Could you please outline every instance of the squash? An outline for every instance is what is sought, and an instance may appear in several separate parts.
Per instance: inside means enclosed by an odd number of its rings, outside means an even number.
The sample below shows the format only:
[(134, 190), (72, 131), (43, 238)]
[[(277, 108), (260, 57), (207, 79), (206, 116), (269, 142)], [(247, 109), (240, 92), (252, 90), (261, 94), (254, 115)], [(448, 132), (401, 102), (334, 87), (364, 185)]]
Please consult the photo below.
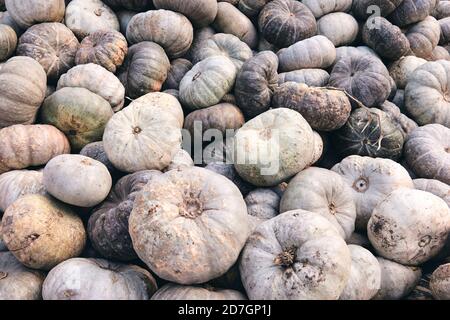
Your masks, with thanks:
[(194, 35), (192, 44), (185, 56), (186, 59), (193, 60), (195, 56), (197, 56), (203, 45), (203, 43), (216, 33), (214, 29), (211, 27), (203, 27), (205, 28), (201, 28), (194, 30)]
[(393, 191), (399, 188), (414, 188), (413, 182), (405, 168), (399, 164), (389, 159), (354, 156), (349, 156), (334, 166), (331, 170), (340, 174), (351, 188), (353, 198), (356, 206), (356, 229), (360, 231), (365, 231), (370, 217), (375, 206)]
[(402, 134), (405, 140), (409, 134), (419, 126), (411, 119), (401, 112), (400, 108), (393, 103), (386, 100), (379, 108), (387, 114), (388, 114)]
[(184, 118), (182, 109), (177, 99), (170, 95), (165, 93), (149, 93), (134, 101), (126, 108), (115, 114), (107, 124), (103, 137), (103, 141), (106, 154), (115, 167), (122, 171), (132, 173), (137, 171), (154, 169), (161, 170), (168, 166), (175, 153), (180, 149), (181, 141), (181, 130)]
[(128, 51), (128, 47), (126, 39), (120, 32), (113, 30), (105, 30), (92, 33), (83, 39), (75, 57), (75, 63), (78, 65), (82, 64), (95, 63), (103, 67), (114, 74), (119, 66), (120, 67), (123, 63)]
[(106, 124), (113, 115), (113, 111), (108, 101), (84, 88), (72, 87), (67, 87), (56, 91), (56, 92), (44, 100), (40, 115), (43, 123), (50, 124), (55, 126), (66, 134), (70, 142), (73, 151), (79, 151), (89, 143), (101, 140)]
[(203, 27), (207, 26), (213, 22), (217, 14), (218, 9), (217, 0), (199, 0), (189, 1), (185, 2), (177, 0), (153, 0), (154, 6), (158, 9), (165, 9), (181, 13), (185, 16), (192, 22), (195, 27)]
[(151, 8), (152, 6), (152, 0), (103, 0), (107, 5), (115, 8), (120, 7), (122, 7), (128, 10), (140, 11), (144, 11)]
[(193, 160), (188, 152), (182, 149), (179, 149), (178, 151), (173, 157), (169, 165), (164, 169), (163, 168), (163, 172), (166, 172), (172, 170), (181, 170), (185, 168), (195, 167), (193, 166), (195, 165)]
[(118, 171), (109, 160), (104, 149), (102, 140), (98, 142), (94, 142), (90, 143), (83, 147), (84, 148), (80, 150), (80, 155), (82, 155), (91, 158), (100, 162), (104, 164), (107, 168), (113, 178), (118, 175)]
[(60, 22), (63, 20), (65, 11), (65, 4), (64, 0), (50, 0), (46, 1), (36, 0), (5, 0), (6, 8), (8, 12), (14, 20), (22, 29), (26, 29), (36, 24), (44, 22)]
[(28, 167), (44, 165), (54, 157), (63, 154), (70, 153), (70, 148), (68, 140), (63, 133), (53, 126), (47, 125), (14, 125), (0, 130), (0, 141), (3, 141), (0, 145), (0, 173), (6, 172), (12, 170), (19, 169), (23, 169)]
[(368, 236), (378, 255), (405, 265), (420, 265), (434, 256), (443, 248), (450, 230), (450, 209), (442, 199), (430, 193), (418, 190), (403, 188), (399, 188), (390, 194), (375, 207), (367, 226)]
[(430, 279), (430, 288), (434, 297), (438, 300), (450, 300), (450, 265), (448, 262), (447, 264), (443, 264), (438, 267), (433, 273)]
[(238, 174), (233, 164), (229, 163), (219, 162), (213, 162), (206, 164), (205, 169), (212, 171), (225, 177), (234, 183), (238, 188), (243, 196), (248, 195), (255, 187), (241, 178)]
[(105, 258), (123, 261), (135, 260), (137, 256), (133, 248), (130, 236), (128, 230), (128, 219), (133, 207), (134, 201), (137, 195), (147, 183), (163, 173), (155, 170), (149, 170), (145, 171), (141, 171), (125, 176), (118, 181), (104, 202), (99, 207), (95, 209), (90, 217), (87, 229), (92, 246)]
[(170, 89), (174, 89), (178, 90), (179, 89), (179, 85), (181, 81), (184, 76), (193, 66), (193, 65), (189, 60), (181, 58), (172, 61), (171, 64), (167, 77), (163, 85), (164, 90)]
[(274, 191), (270, 189), (266, 188), (257, 188), (259, 189), (252, 190), (244, 199), (246, 203), (247, 207), (248, 216), (251, 228), (252, 232), (262, 223), (277, 216), (280, 212), (280, 203), (281, 197)]
[(413, 180), (414, 186), (416, 189), (428, 192), (433, 194), (439, 197), (445, 201), (450, 208), (450, 187), (449, 185), (439, 181), (439, 180), (430, 179), (426, 179), (418, 178), (420, 179), (415, 179)]
[(369, 250), (357, 245), (349, 245), (348, 247), (350, 252), (352, 261), (350, 275), (348, 282), (339, 299), (342, 300), (369, 300), (375, 296), (381, 285), (381, 268), (378, 261)]
[(386, 18), (390, 21), (397, 26), (402, 27), (424, 20), (433, 10), (437, 2), (436, 0), (405, 0)]
[(240, 266), (241, 279), (250, 300), (295, 300), (314, 299), (325, 300), (338, 299), (344, 289), (350, 274), (351, 264), (350, 253), (345, 242), (330, 222), (317, 214), (301, 210), (294, 210), (282, 214), (261, 224), (249, 238), (241, 255)]
[(310, 167), (300, 172), (290, 181), (286, 190), (283, 195), (280, 205), (280, 213), (293, 210), (300, 209), (319, 214), (328, 220), (338, 231), (342, 238), (346, 239), (350, 237), (353, 232), (355, 227), (356, 211), (355, 204), (352, 195), (352, 191), (341, 176), (335, 172), (320, 168)]
[(309, 86), (316, 87), (325, 87), (329, 80), (330, 75), (327, 71), (320, 69), (304, 69), (300, 70), (297, 70), (278, 74), (278, 84), (281, 85), (286, 82), (290, 82), (303, 83)]
[[(238, 131), (234, 137), (234, 143), (235, 167), (239, 175), (245, 180), (257, 186), (262, 187), (274, 186), (284, 181), (293, 176), (312, 163), (314, 156), (314, 137), (312, 129), (305, 119), (298, 112), (285, 108), (279, 108), (268, 111), (249, 121)], [(296, 148), (290, 147), (294, 144)]]
[(265, 5), (259, 15), (258, 24), (261, 35), (270, 43), (280, 47), (287, 47), (297, 42), (314, 36), (317, 32), (317, 26), (316, 21), (311, 11), (305, 5), (298, 1), (290, 0), (274, 0)]
[(0, 252), (0, 297), (4, 300), (41, 300), (41, 295), (42, 285), (45, 278), (44, 273), (39, 271), (29, 269), (22, 265), (14, 256), (11, 252)]
[(155, 43), (146, 41), (134, 45), (129, 48), (128, 54), (123, 65), (118, 71), (118, 77), (126, 89), (126, 93), (130, 98), (135, 99), (140, 97), (150, 92), (160, 91), (164, 82), (166, 81), (170, 68), (170, 61), (162, 47)]
[(378, 16), (385, 17), (392, 13), (404, 0), (357, 0), (353, 1), (352, 10), (353, 15), (359, 20), (363, 20), (364, 21), (371, 16), (375, 15)]
[(31, 57), (41, 64), (50, 80), (57, 80), (61, 75), (69, 70), (75, 63), (75, 56), (80, 44), (72, 31), (63, 24), (59, 23), (42, 23), (31, 27), (20, 37), (17, 49), (17, 55)]
[(314, 130), (327, 131), (332, 131), (340, 128), (345, 125), (350, 116), (351, 108), (351, 104), (345, 92), (333, 89), (309, 87), (305, 84), (292, 82), (286, 82), (278, 87), (274, 92), (272, 104), (272, 108), (290, 108), (300, 113), (308, 122)]
[[(218, 11), (215, 19), (212, 25), (216, 31), (220, 32), (234, 35), (244, 42), (252, 49), (256, 48), (258, 44), (258, 35), (257, 30), (251, 21), (241, 12), (236, 7), (229, 3), (225, 2), (218, 2)], [(234, 23), (230, 23), (231, 20)]]
[(219, 103), (225, 94), (229, 93), (232, 89), (236, 80), (237, 69), (231, 60), (223, 56), (212, 56), (198, 63), (189, 71), (185, 75), (181, 81), (179, 90), (181, 103), (194, 110), (209, 107)]
[(102, 30), (114, 30), (119, 31), (120, 29), (119, 20), (113, 11), (105, 4), (100, 0), (72, 0), (67, 6), (65, 14), (65, 22), (68, 28), (72, 30), (73, 32), (80, 40), (93, 33)]
[(272, 51), (264, 51), (257, 54), (244, 63), (237, 75), (234, 93), (236, 98), (236, 102), (246, 117), (251, 118), (256, 116), (266, 111), (270, 108), (273, 93), (278, 84), (278, 75), (277, 71), (278, 67), (278, 58)]
[(42, 295), (44, 300), (149, 300), (150, 298), (157, 289), (156, 281), (148, 271), (138, 266), (116, 263), (101, 259), (72, 258), (61, 263), (51, 270), (44, 281)]
[(225, 289), (218, 289), (207, 286), (185, 286), (169, 283), (171, 284), (167, 284), (161, 288), (152, 296), (151, 300), (209, 300), (247, 300), (245, 296), (240, 292), (235, 290)]
[(317, 19), (327, 14), (334, 12), (346, 12), (350, 10), (352, 6), (352, 0), (302, 0), (302, 3), (306, 5)]
[(354, 42), (357, 36), (359, 31), (359, 27), (358, 23), (355, 18), (349, 14), (341, 12), (333, 12), (325, 15), (318, 20), (317, 23), (318, 34), (327, 37), (336, 47), (341, 46), (348, 45)]
[(450, 129), (438, 124), (431, 124), (415, 129), (407, 138), (404, 150), (405, 157), (408, 164), (418, 177), (432, 179), (436, 179), (447, 184), (450, 184), (450, 152)]
[[(178, 13), (171, 11), (160, 9), (137, 14), (130, 20), (127, 29), (126, 36), (130, 44), (134, 44), (145, 41), (151, 41), (156, 43), (163, 47), (168, 56), (172, 59), (181, 57), (187, 52), (193, 41), (193, 27), (189, 20), (184, 16)], [(168, 26), (177, 26), (176, 30)]]
[(281, 72), (287, 72), (295, 70), (303, 69), (318, 68), (323, 69), (327, 68), (333, 64), (336, 58), (336, 50), (332, 42), (327, 38), (321, 35), (315, 36), (298, 42), (285, 49), (281, 49), (277, 54), (279, 59), (279, 68)]
[(438, 20), (445, 18), (450, 16), (450, 3), (447, 1), (439, 1), (436, 5), (431, 14), (432, 16)]
[(108, 101), (113, 111), (118, 111), (124, 107), (125, 89), (124, 87), (114, 74), (97, 64), (90, 63), (76, 66), (72, 68), (65, 74), (61, 76), (57, 84), (57, 90), (67, 87), (75, 87), (84, 88), (101, 97), (105, 100)]
[(14, 52), (16, 48), (17, 44), (17, 37), (16, 33), (13, 28), (8, 25), (4, 24), (0, 24), (0, 61), (3, 61), (9, 58)]
[(180, 284), (194, 284), (203, 283), (224, 274), (236, 261), (240, 252), (244, 245), (249, 233), (246, 205), (238, 189), (232, 182), (220, 175), (202, 168), (193, 167), (180, 170), (172, 170), (154, 179), (137, 195), (132, 212), (129, 219), (129, 229), (134, 248), (139, 256), (160, 278)]
[(434, 17), (429, 16), (425, 19), (417, 23), (410, 27), (406, 33), (406, 37), (408, 38), (410, 44), (411, 50), (416, 56), (422, 58), (426, 58), (430, 56), (437, 45), (439, 41), (441, 33), (441, 29), (440, 24)]
[(41, 171), (25, 170), (14, 170), (0, 175), (0, 212), (4, 212), (9, 206), (19, 198), (25, 195), (32, 194), (40, 194), (45, 195), (46, 191), (43, 182), (43, 176)]
[(71, 208), (47, 196), (39, 195), (28, 195), (20, 198), (7, 208), (2, 220), (2, 234), (3, 240), (8, 248), (21, 263), (29, 268), (45, 270), (49, 270), (59, 263), (72, 257), (78, 256), (82, 251), (84, 247), (86, 239), (85, 229), (81, 220)]
[(390, 65), (389, 72), (391, 76), (394, 80), (398, 89), (403, 89), (406, 87), (408, 79), (413, 72), (419, 67), (427, 62), (427, 61), (421, 58), (414, 56), (404, 56)]

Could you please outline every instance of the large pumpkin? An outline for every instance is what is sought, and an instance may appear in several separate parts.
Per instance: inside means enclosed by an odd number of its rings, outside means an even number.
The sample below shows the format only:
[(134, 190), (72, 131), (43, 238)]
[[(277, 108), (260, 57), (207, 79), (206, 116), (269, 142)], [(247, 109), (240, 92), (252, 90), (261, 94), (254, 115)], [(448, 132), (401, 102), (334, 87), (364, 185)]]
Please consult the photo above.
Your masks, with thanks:
[(434, 18), (429, 16), (425, 19), (415, 24), (409, 28), (406, 34), (410, 44), (411, 50), (417, 57), (426, 58), (430, 56), (438, 44), (440, 39), (441, 31), (440, 23)]
[(337, 47), (341, 46), (348, 45), (354, 42), (357, 36), (359, 31), (359, 27), (358, 23), (355, 18), (351, 15), (346, 13), (340, 12), (336, 12), (327, 14), (319, 19), (317, 23), (318, 34), (322, 35), (326, 37)]
[(207, 26), (213, 22), (217, 14), (218, 7), (216, 0), (196, 0), (190, 1), (168, 0), (153, 0), (154, 6), (158, 9), (165, 9), (174, 11), (180, 13), (184, 15), (197, 27), (202, 27)]
[(387, 17), (391, 22), (400, 27), (403, 27), (423, 20), (431, 13), (435, 6), (437, 1), (435, 0), (403, 0), (395, 10)]
[(208, 300), (246, 300), (245, 295), (238, 291), (229, 289), (218, 289), (207, 286), (204, 287), (200, 286), (185, 286), (174, 284), (167, 284), (161, 288), (152, 296), (151, 300)]
[(13, 28), (8, 25), (2, 24), (0, 24), (0, 61), (3, 61), (9, 58), (14, 52), (16, 48), (17, 44), (17, 35)]
[(346, 12), (350, 10), (352, 6), (352, 0), (331, 0), (333, 1), (327, 0), (302, 0), (303, 3), (311, 10), (313, 14), (317, 19), (327, 14), (334, 12)]
[(16, 23), (23, 29), (27, 29), (33, 25), (43, 22), (60, 22), (64, 19), (65, 5), (65, 0), (48, 0), (44, 1), (40, 0), (5, 0), (7, 10)]

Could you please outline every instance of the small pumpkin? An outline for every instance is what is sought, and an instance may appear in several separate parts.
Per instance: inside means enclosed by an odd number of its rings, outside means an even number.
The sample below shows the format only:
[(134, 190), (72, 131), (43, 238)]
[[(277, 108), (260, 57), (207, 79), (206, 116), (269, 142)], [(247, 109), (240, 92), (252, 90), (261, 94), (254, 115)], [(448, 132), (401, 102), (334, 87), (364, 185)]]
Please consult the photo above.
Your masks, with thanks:
[(280, 85), (286, 82), (290, 82), (303, 83), (309, 86), (316, 87), (324, 87), (327, 85), (330, 76), (328, 72), (322, 69), (304, 69), (300, 70), (297, 70), (278, 74), (279, 78), (278, 83)]
[(430, 288), (434, 297), (439, 300), (450, 300), (450, 265), (448, 262), (447, 264), (443, 264), (438, 267), (433, 273), (430, 279)]
[(390, 65), (389, 70), (390, 75), (394, 80), (398, 89), (403, 89), (406, 87), (408, 79), (415, 70), (419, 67), (427, 62), (427, 61), (421, 58), (414, 56), (404, 56)]
[(423, 20), (431, 13), (435, 6), (437, 2), (436, 0), (403, 0), (400, 4), (387, 18), (390, 21), (399, 27), (403, 27)]
[(179, 89), (179, 85), (181, 81), (184, 76), (193, 66), (193, 65), (189, 60), (181, 58), (172, 61), (171, 64), (167, 77), (163, 85), (164, 90), (170, 89), (174, 89), (178, 90)]
[(410, 44), (411, 50), (416, 56), (422, 58), (426, 58), (430, 56), (437, 45), (441, 34), (441, 30), (440, 23), (434, 17), (429, 16), (425, 19), (417, 23), (410, 27), (406, 33), (406, 37), (408, 38)]
[(331, 0), (333, 1), (325, 0), (302, 0), (302, 3), (306, 5), (317, 19), (327, 14), (334, 12), (346, 12), (350, 10), (352, 6), (352, 0)]
[(404, 0), (358, 0), (353, 2), (352, 9), (352, 13), (360, 20), (365, 20), (374, 14), (377, 14), (383, 17), (385, 17), (392, 13), (402, 2)]
[(17, 35), (13, 28), (8, 25), (4, 24), (0, 24), (0, 61), (3, 61), (9, 58), (14, 52), (16, 48), (17, 44)]
[(355, 18), (351, 15), (346, 13), (340, 12), (334, 12), (325, 15), (320, 18), (317, 23), (318, 34), (327, 37), (336, 47), (341, 46), (348, 45), (354, 42), (357, 36), (359, 31), (359, 27), (358, 23)]
[(93, 142), (88, 144), (81, 149), (80, 154), (81, 155), (91, 158), (98, 161), (102, 163), (106, 166), (112, 177), (114, 177), (118, 175), (118, 171), (109, 160), (104, 149), (103, 143), (104, 142), (101, 141), (97, 142)]
[(235, 290), (225, 289), (218, 289), (206, 286), (205, 287), (199, 286), (185, 286), (174, 284), (167, 284), (161, 288), (152, 296), (151, 300), (219, 300), (247, 300), (245, 296), (240, 292)]
[(255, 188), (251, 184), (242, 179), (238, 174), (233, 164), (229, 163), (219, 162), (212, 162), (207, 164), (205, 168), (221, 175), (225, 177), (234, 183), (238, 188), (243, 196), (247, 195)]
[(165, 9), (181, 13), (185, 16), (192, 22), (194, 26), (199, 27), (203, 27), (207, 26), (213, 22), (217, 14), (218, 6), (216, 0), (198, 0), (190, 1), (186, 3), (181, 2), (178, 0), (153, 0), (154, 6), (158, 9)]
[(434, 179), (428, 179), (418, 178), (420, 179), (415, 179), (413, 180), (414, 186), (416, 189), (428, 192), (433, 194), (439, 197), (445, 201), (450, 208), (450, 187), (449, 185)]
[(6, 8), (8, 12), (14, 20), (22, 29), (26, 29), (36, 24), (44, 22), (60, 22), (63, 20), (65, 11), (65, 0), (50, 0), (46, 1), (36, 0), (5, 0)]
[(280, 212), (280, 203), (281, 197), (274, 191), (270, 189), (266, 188), (257, 188), (259, 189), (252, 190), (244, 199), (247, 205), (248, 218), (249, 218), (251, 229), (254, 230), (262, 223), (277, 216)]

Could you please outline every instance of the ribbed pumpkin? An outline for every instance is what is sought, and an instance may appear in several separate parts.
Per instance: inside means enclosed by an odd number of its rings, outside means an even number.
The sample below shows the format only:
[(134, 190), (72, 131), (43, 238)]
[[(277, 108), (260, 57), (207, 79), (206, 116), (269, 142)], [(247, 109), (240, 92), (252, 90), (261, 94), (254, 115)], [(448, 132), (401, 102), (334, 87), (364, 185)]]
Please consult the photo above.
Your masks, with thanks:
[(154, 6), (158, 9), (165, 9), (173, 11), (178, 12), (184, 15), (197, 27), (203, 27), (208, 25), (212, 23), (216, 17), (218, 8), (216, 0), (193, 0), (189, 1), (169, 0), (153, 0)]
[(16, 48), (17, 44), (17, 37), (16, 33), (13, 28), (8, 25), (2, 24), (0, 24), (0, 61), (3, 61), (9, 58), (14, 52)]
[[(317, 19), (327, 14), (334, 12), (346, 12), (350, 10), (352, 6), (352, 0), (331, 0), (333, 1), (325, 0), (301, 0), (312, 12)], [(360, 2), (363, 0), (359, 1)]]
[(26, 29), (32, 26), (32, 25), (44, 22), (60, 22), (63, 20), (65, 11), (65, 0), (48, 0), (44, 1), (40, 0), (5, 0), (6, 8), (9, 13), (14, 20), (22, 29)]
[(426, 58), (430, 56), (436, 47), (439, 42), (441, 31), (440, 23), (434, 17), (428, 16), (427, 18), (411, 26), (408, 30), (406, 34), (410, 44), (411, 50), (416, 56), (422, 58)]

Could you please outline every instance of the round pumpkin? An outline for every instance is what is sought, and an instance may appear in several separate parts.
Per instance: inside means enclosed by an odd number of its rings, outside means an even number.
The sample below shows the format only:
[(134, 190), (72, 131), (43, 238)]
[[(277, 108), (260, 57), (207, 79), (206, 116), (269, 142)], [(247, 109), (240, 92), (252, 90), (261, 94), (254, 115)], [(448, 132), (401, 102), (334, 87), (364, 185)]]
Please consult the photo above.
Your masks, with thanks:
[(414, 56), (404, 56), (390, 65), (389, 72), (391, 76), (394, 80), (398, 89), (403, 89), (406, 87), (408, 79), (413, 72), (419, 67), (427, 62), (427, 61), (421, 58)]
[(218, 7), (216, 0), (196, 0), (190, 1), (168, 0), (153, 0), (154, 6), (158, 9), (165, 9), (181, 13), (185, 16), (192, 22), (194, 26), (198, 27), (202, 27), (207, 26), (213, 22), (217, 14)]
[(88, 144), (81, 149), (80, 154), (81, 155), (91, 158), (98, 161), (102, 163), (106, 166), (112, 177), (114, 177), (118, 175), (118, 171), (109, 160), (104, 149), (103, 143), (104, 142), (101, 141), (97, 142), (93, 142)]
[(13, 28), (5, 24), (0, 24), (0, 61), (3, 61), (9, 58), (14, 52), (16, 48), (17, 44), (17, 37), (16, 33)]
[(430, 179), (426, 179), (418, 178), (420, 179), (415, 179), (413, 180), (414, 186), (416, 189), (428, 192), (433, 194), (439, 197), (445, 201), (450, 208), (450, 187), (449, 185), (438, 180)]
[(185, 286), (174, 284), (167, 284), (161, 288), (152, 296), (151, 300), (208, 300), (206, 301), (215, 300), (247, 300), (245, 296), (240, 292), (235, 290), (225, 289), (218, 289), (207, 286), (203, 287), (201, 286)]
[(178, 90), (179, 88), (180, 83), (185, 74), (193, 67), (193, 65), (189, 60), (181, 58), (172, 61), (171, 64), (170, 68), (167, 75), (167, 78), (164, 83), (163, 86), (164, 89), (174, 89)]
[(450, 264), (448, 263), (439, 266), (433, 273), (430, 279), (430, 288), (434, 297), (438, 300), (450, 300)]
[(205, 169), (212, 171), (225, 177), (234, 183), (238, 188), (243, 196), (247, 195), (255, 188), (251, 184), (243, 180), (238, 174), (233, 164), (229, 163), (219, 162), (211, 162), (206, 165)]
[(303, 83), (309, 86), (316, 87), (324, 87), (327, 85), (330, 76), (328, 72), (322, 69), (302, 69), (300, 70), (296, 70), (279, 74), (278, 77), (279, 78), (278, 83), (280, 85), (286, 82), (290, 82)]
[[(391, 13), (401, 4), (403, 0), (356, 0), (358, 1), (353, 1), (352, 12), (357, 19), (366, 21), (370, 16), (372, 16), (375, 14), (385, 17)], [(315, 0), (308, 0), (313, 1)]]
[(63, 20), (65, 11), (65, 0), (50, 0), (46, 1), (36, 0), (5, 0), (6, 8), (8, 12), (14, 20), (22, 29), (26, 29), (32, 26), (32, 25), (44, 22), (60, 22)]
[(403, 0), (395, 10), (386, 18), (399, 27), (403, 27), (411, 24), (417, 22), (424, 20), (433, 10), (437, 2), (436, 0)]
[(248, 218), (250, 223), (251, 229), (253, 231), (262, 223), (277, 216), (280, 212), (280, 196), (274, 191), (270, 189), (264, 188), (257, 188), (259, 189), (252, 190), (244, 199), (247, 205)]
[(408, 39), (410, 44), (411, 50), (416, 56), (422, 58), (426, 58), (430, 56), (437, 45), (439, 41), (441, 33), (441, 29), (440, 24), (434, 17), (429, 16), (425, 19), (417, 23), (410, 27), (406, 33)]
[(354, 42), (357, 36), (359, 31), (359, 27), (358, 23), (355, 18), (351, 15), (346, 13), (340, 12), (334, 12), (325, 15), (318, 20), (317, 23), (318, 34), (327, 37), (336, 47), (350, 44)]
[(352, 0), (331, 0), (333, 1), (327, 0), (302, 0), (303, 4), (304, 4), (310, 9), (313, 14), (317, 19), (327, 14), (334, 12), (346, 12), (350, 10), (352, 6)]

